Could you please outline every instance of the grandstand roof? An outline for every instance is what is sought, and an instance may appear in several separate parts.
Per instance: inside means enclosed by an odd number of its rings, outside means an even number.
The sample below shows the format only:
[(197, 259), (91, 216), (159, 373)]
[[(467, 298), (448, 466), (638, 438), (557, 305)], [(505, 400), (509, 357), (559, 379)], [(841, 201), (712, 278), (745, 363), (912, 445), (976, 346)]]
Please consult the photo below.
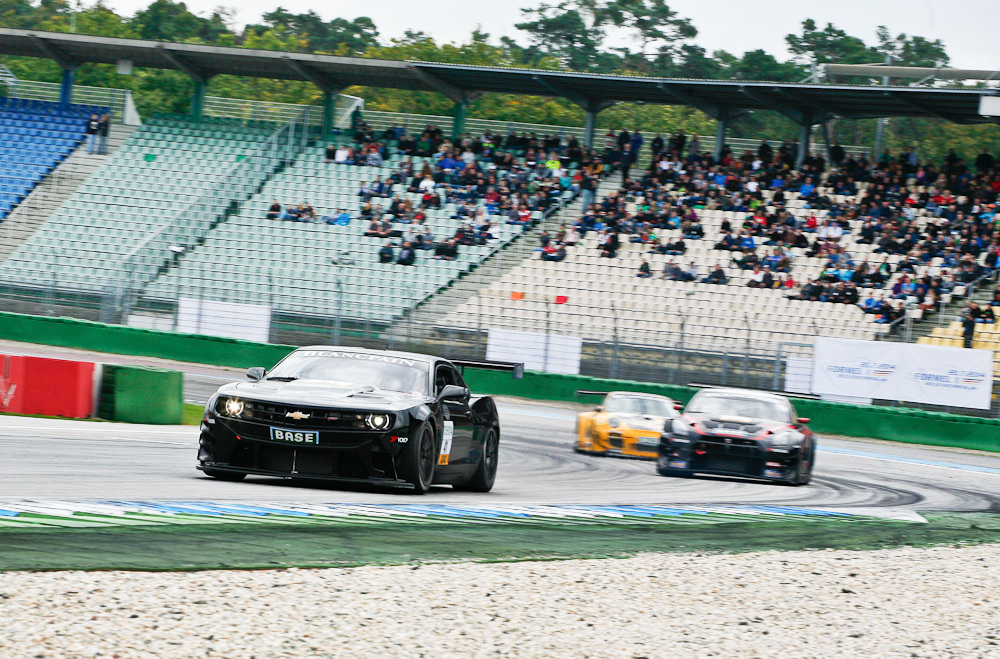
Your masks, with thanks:
[(107, 63), (129, 60), (139, 67), (180, 70), (195, 78), (206, 79), (218, 74), (307, 81), (327, 89), (354, 85), (440, 92), (457, 102), (475, 99), (481, 92), (489, 92), (564, 97), (588, 109), (596, 111), (615, 102), (637, 102), (694, 106), (719, 119), (743, 110), (776, 110), (800, 123), (817, 123), (829, 117), (862, 118), (897, 116), (937, 117), (958, 123), (985, 123), (995, 119), (979, 115), (979, 97), (996, 94), (995, 90), (965, 90), (922, 88), (649, 78), (345, 57), (92, 36), (86, 35), (0, 28), (0, 54), (49, 58), (67, 68), (86, 62)]

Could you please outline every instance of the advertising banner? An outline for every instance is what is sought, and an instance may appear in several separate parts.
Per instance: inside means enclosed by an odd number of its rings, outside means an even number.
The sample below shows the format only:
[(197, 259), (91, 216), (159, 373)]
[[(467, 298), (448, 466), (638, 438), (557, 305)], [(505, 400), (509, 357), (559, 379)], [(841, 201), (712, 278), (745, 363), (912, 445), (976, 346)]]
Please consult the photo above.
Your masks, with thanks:
[(993, 355), (992, 351), (898, 343), (866, 341), (817, 337), (814, 342), (812, 393), (828, 396), (845, 396), (893, 400), (978, 409), (989, 409), (992, 391)]
[(227, 302), (223, 302), (181, 297), (178, 306), (177, 331), (187, 333), (233, 338), (266, 343), (269, 339), (271, 312), (270, 306)]
[(894, 380), (902, 357), (904, 344), (896, 343), (852, 340), (823, 337), (816, 337), (814, 341), (812, 392), (818, 394), (897, 400)]
[(582, 349), (582, 338), (576, 337), (489, 328), (486, 360), (492, 361), (523, 362), (525, 369), (555, 373), (579, 375)]
[(899, 394), (896, 399), (921, 403), (980, 409), (989, 409), (991, 400), (993, 363), (993, 351), (910, 344), (906, 346), (912, 356), (903, 363), (898, 379)]

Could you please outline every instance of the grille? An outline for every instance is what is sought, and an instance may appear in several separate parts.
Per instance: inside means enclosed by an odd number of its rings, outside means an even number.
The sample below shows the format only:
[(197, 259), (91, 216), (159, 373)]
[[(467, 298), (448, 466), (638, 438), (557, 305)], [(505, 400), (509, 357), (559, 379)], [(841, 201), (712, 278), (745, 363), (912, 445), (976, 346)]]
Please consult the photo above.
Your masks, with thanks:
[(731, 422), (725, 422), (709, 421), (707, 420), (703, 422), (703, 427), (707, 430), (712, 430), (722, 432), (729, 430), (743, 431), (749, 434), (757, 435), (763, 428), (758, 425), (749, 425)]
[[(322, 408), (295, 406), (249, 401), (244, 401), (244, 409), (241, 419), (248, 421), (294, 429), (313, 430), (370, 430), (364, 420), (370, 412), (331, 410)], [(297, 412), (309, 417), (297, 419), (286, 415)], [(223, 403), (220, 399), (218, 412), (224, 415)], [(392, 420), (390, 417), (390, 428)]]
[(739, 438), (732, 438), (729, 442), (721, 441), (719, 438), (702, 436), (695, 444), (694, 449), (704, 451), (708, 454), (715, 455), (749, 457), (759, 457), (762, 451), (757, 442), (751, 439)]

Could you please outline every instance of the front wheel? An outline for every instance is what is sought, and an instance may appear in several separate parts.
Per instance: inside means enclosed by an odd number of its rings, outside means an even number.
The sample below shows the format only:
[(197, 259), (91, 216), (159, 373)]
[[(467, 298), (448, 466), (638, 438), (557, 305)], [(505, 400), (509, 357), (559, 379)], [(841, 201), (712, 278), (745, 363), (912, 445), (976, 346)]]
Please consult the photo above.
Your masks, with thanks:
[(483, 449), (477, 470), (467, 482), (460, 485), (456, 485), (454, 489), (477, 492), (488, 492), (493, 488), (498, 468), (499, 436), (496, 428), (491, 428), (487, 432), (483, 442)]
[(438, 456), (433, 427), (428, 423), (424, 423), (417, 434), (416, 441), (411, 440), (406, 446), (401, 455), (402, 460), (401, 471), (404, 480), (413, 485), (416, 494), (424, 494), (429, 490), (432, 484)]

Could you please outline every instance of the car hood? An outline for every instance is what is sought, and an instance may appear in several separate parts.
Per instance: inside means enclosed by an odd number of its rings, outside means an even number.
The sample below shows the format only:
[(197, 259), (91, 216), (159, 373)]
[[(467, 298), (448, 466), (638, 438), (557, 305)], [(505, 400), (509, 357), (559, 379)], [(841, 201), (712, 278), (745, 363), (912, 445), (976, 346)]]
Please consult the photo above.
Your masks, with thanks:
[(247, 382), (231, 383), (219, 389), (219, 395), (238, 397), (249, 400), (282, 404), (322, 407), (346, 408), (364, 410), (398, 410), (407, 409), (416, 405), (430, 403), (432, 399), (423, 395), (381, 390), (369, 385), (333, 381), (300, 379), (289, 382), (273, 381)]
[(639, 430), (662, 431), (667, 419), (664, 417), (634, 413), (623, 413), (605, 412), (604, 415), (608, 421), (613, 418), (617, 420), (619, 425)]

